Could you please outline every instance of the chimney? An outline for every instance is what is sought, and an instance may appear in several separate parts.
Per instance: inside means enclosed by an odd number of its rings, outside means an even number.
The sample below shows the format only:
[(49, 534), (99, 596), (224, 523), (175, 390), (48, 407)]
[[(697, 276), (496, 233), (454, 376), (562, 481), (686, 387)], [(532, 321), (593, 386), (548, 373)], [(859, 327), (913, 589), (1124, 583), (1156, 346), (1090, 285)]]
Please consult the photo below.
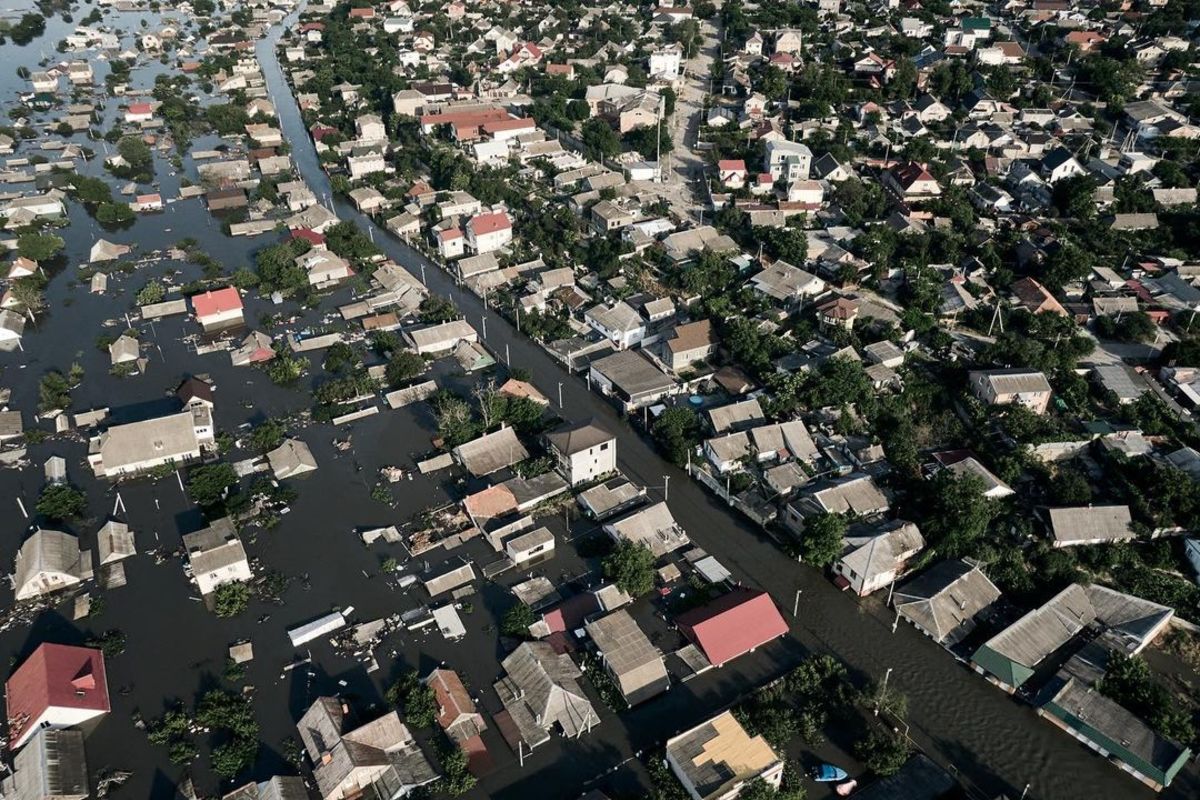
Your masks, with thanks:
[(332, 760), (332, 756), (330, 752), (327, 751), (322, 754), (321, 759), (322, 764), (326, 765), (330, 764)]

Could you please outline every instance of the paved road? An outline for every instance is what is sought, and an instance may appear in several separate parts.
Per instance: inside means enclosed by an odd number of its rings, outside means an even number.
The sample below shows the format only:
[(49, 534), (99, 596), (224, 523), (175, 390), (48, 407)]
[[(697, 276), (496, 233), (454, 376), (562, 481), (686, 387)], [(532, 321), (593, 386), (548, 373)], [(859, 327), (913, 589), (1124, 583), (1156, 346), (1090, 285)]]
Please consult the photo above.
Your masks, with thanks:
[[(786, 558), (766, 535), (713, 499), (642, 440), (606, 401), (587, 390), (585, 383), (569, 374), (542, 349), (522, 336), (415, 251), (338, 198), (333, 204), (340, 217), (374, 229), (374, 239), (387, 255), (420, 277), (423, 263), (430, 290), (450, 296), (477, 329), (487, 317), (487, 345), (530, 372), (540, 391), (555, 399), (562, 384), (562, 416), (572, 419), (593, 418), (617, 434), (620, 469), (659, 495), (669, 480), (669, 507), (693, 540), (719, 559), (745, 584), (767, 590), (789, 612), (799, 591), (798, 613), (788, 637), (707, 677), (700, 704), (672, 710), (653, 704), (624, 717), (626, 732), (614, 736), (614, 726), (603, 726), (582, 743), (546, 746), (553, 755), (560, 746), (570, 757), (538, 761), (535, 774), (509, 775), (483, 784), (492, 796), (513, 797), (580, 778), (572, 761), (576, 756), (615, 765), (642, 748), (652, 746), (669, 719), (680, 728), (736, 696), (749, 681), (781, 672), (808, 652), (833, 652), (861, 677), (877, 679), (893, 667), (892, 684), (908, 695), (912, 737), (943, 763), (954, 767), (993, 796), (1001, 791), (1016, 797), (1028, 783), (1030, 797), (1089, 800), (1151, 798), (1152, 793), (963, 667), (950, 656), (905, 625), (892, 634), (888, 612), (873, 606), (863, 606), (835, 590), (823, 576)], [(258, 44), (258, 56), (299, 172), (320, 197), (332, 194), (273, 51), (280, 33), (278, 28)], [(1195, 776), (1188, 774), (1165, 797), (1199, 796)]]

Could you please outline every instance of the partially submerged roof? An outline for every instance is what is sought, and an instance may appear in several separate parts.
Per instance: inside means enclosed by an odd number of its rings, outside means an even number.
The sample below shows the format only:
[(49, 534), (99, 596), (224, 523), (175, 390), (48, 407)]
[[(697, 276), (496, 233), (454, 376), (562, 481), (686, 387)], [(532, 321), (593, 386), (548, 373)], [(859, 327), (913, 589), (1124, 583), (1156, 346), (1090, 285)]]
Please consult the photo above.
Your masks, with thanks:
[(642, 631), (629, 613), (623, 610), (619, 610), (587, 624), (586, 629), (616, 681), (623, 696), (632, 704), (666, 690), (669, 680), (662, 656)]
[(455, 456), (464, 467), (475, 476), (483, 476), (528, 459), (530, 455), (518, 438), (514, 429), (507, 426), (496, 431), (486, 434), (455, 448), (453, 452)]
[(702, 798), (736, 796), (736, 786), (755, 778), (780, 763), (779, 757), (761, 735), (751, 737), (729, 710), (669, 740), (666, 744), (667, 755), (695, 789), (694, 796)]
[(1000, 598), (1000, 591), (978, 567), (960, 560), (950, 560), (941, 562), (895, 590), (894, 603), (897, 612), (945, 647), (952, 647), (975, 630), (977, 617)]
[(1174, 609), (1095, 584), (1088, 585), (1072, 584), (1042, 606), (1027, 613), (1016, 622), (993, 637), (976, 651), (973, 661), (1009, 686), (1018, 687), (1028, 680), (1043, 661), (1087, 627), (1096, 624), (1103, 630), (1102, 637), (1112, 649), (1129, 654), (1140, 652), (1174, 615)]

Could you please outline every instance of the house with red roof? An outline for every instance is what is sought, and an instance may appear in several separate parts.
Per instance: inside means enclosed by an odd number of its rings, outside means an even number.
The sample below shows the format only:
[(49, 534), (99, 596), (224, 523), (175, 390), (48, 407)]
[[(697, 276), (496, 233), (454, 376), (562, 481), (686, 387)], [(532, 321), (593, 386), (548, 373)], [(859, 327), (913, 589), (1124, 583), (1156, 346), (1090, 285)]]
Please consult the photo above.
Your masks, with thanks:
[(513, 233), (511, 220), (506, 212), (480, 214), (473, 217), (466, 223), (466, 245), (471, 251), (480, 254), (494, 251), (502, 248), (512, 241)]
[(709, 603), (680, 615), (676, 620), (680, 630), (704, 655), (713, 666), (721, 666), (787, 633), (788, 626), (768, 594), (761, 591), (739, 587)]
[(39, 730), (44, 728), (59, 729), (74, 727), (107, 714), (110, 708), (104, 658), (101, 650), (45, 642), (11, 675), (5, 686), (10, 750), (18, 749)]
[(234, 287), (226, 287), (221, 289), (208, 291), (202, 294), (195, 295), (191, 298), (194, 315), (206, 332), (243, 323), (243, 304), (238, 290)]
[(883, 184), (898, 198), (908, 204), (936, 198), (941, 195), (941, 188), (936, 179), (923, 165), (915, 162), (909, 162), (897, 166), (883, 174)]
[(462, 230), (456, 227), (446, 228), (435, 233), (436, 242), (440, 256), (444, 259), (451, 259), (463, 256), (465, 252), (466, 238)]
[(153, 118), (154, 110), (154, 104), (147, 102), (139, 102), (130, 104), (124, 116), (125, 122), (130, 123), (139, 123), (147, 121)]
[(535, 44), (531, 42), (527, 42), (516, 47), (510, 56), (499, 63), (496, 70), (504, 75), (526, 66), (536, 66), (541, 63), (543, 56), (542, 50)]
[(324, 248), (326, 243), (326, 239), (323, 234), (319, 233), (308, 228), (299, 228), (289, 232), (289, 238), (294, 239), (302, 239), (307, 242), (314, 248)]
[(163, 210), (164, 206), (163, 201), (160, 194), (156, 193), (137, 195), (134, 201), (130, 204), (132, 209), (137, 212), (158, 211)]
[(732, 189), (742, 188), (745, 184), (748, 173), (746, 165), (744, 160), (719, 160), (717, 165), (720, 180), (723, 185)]
[(477, 711), (475, 703), (456, 672), (448, 669), (440, 668), (433, 670), (423, 681), (433, 689), (438, 708), (437, 723), (451, 740), (461, 745), (473, 737), (477, 737), (487, 726), (483, 716)]

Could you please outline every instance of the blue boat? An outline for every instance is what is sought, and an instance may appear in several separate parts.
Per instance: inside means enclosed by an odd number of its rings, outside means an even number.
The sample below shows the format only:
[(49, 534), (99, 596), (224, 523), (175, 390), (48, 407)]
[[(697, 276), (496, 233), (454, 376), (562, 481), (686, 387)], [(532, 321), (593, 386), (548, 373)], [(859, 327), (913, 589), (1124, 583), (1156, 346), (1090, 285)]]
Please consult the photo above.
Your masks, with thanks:
[(836, 766), (829, 764), (821, 764), (814, 770), (813, 779), (817, 782), (825, 783), (843, 781), (849, 776), (846, 771)]

